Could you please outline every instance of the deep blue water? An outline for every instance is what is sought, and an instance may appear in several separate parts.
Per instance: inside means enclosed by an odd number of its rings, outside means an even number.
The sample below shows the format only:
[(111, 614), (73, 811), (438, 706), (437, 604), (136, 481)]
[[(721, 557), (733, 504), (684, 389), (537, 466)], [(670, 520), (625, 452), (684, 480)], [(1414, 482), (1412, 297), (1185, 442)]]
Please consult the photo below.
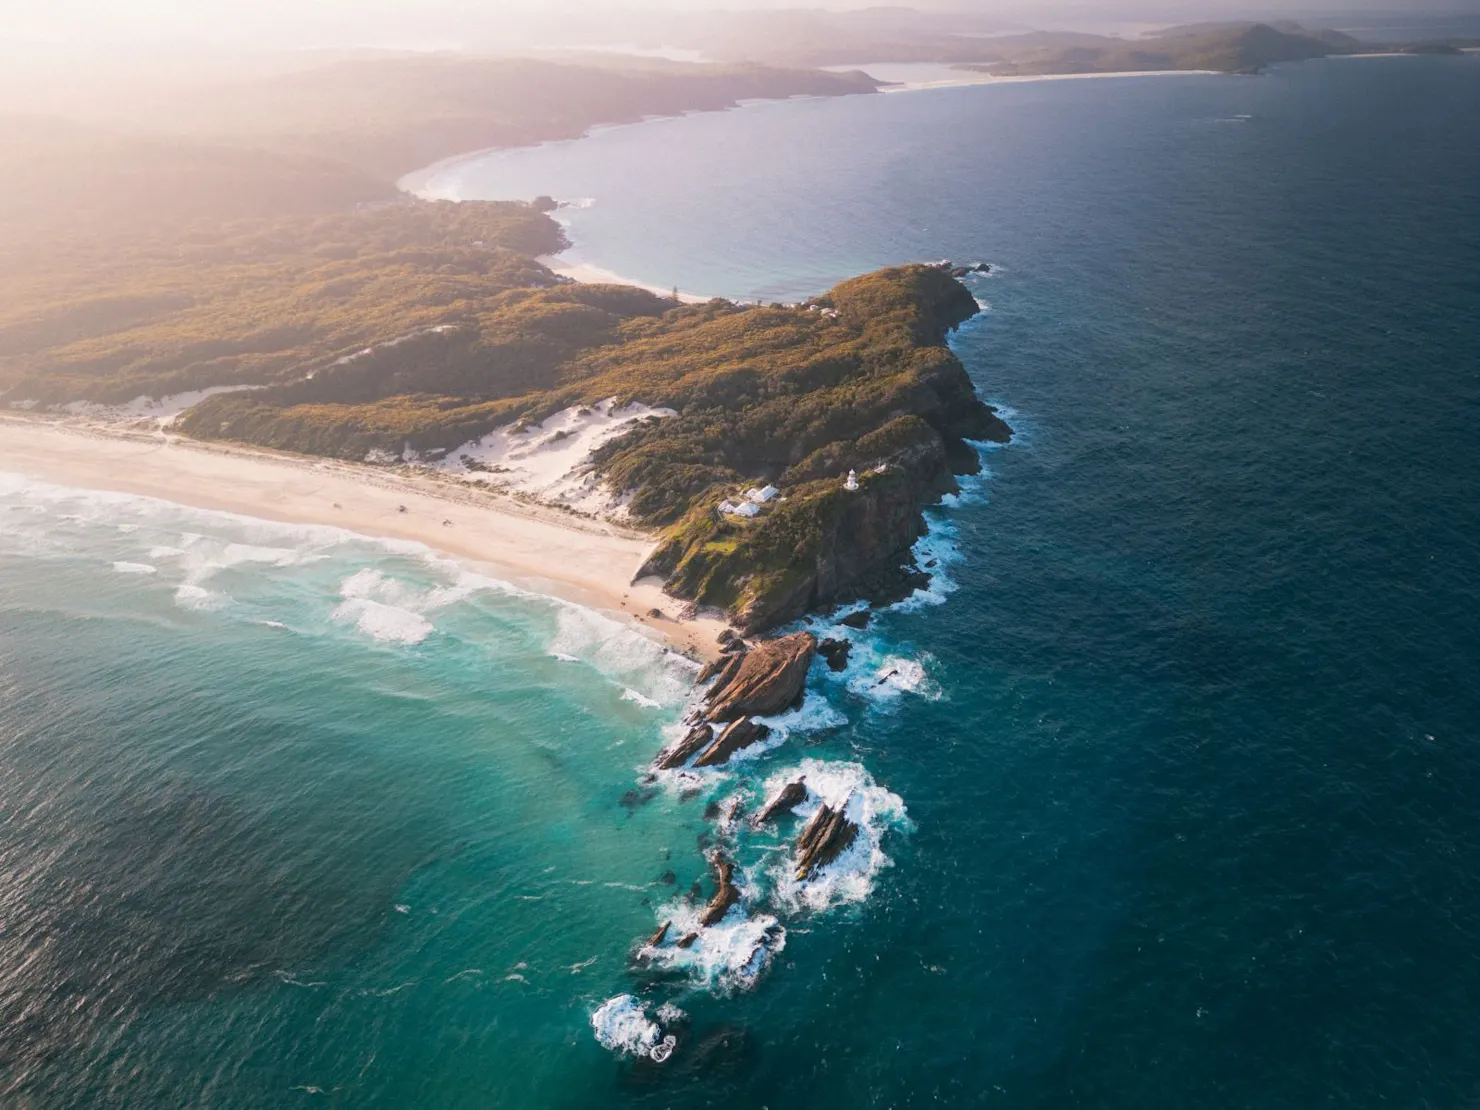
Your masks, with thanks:
[[(16, 1105), (664, 1106), (1457, 1107), (1480, 1099), (1480, 688), (1480, 58), (1333, 59), (1246, 77), (1063, 81), (771, 105), (628, 128), (463, 167), (444, 186), (468, 195), (591, 198), (569, 214), (578, 257), (649, 283), (740, 297), (793, 297), (878, 264), (946, 256), (998, 266), (975, 290), (989, 307), (955, 342), (983, 395), (1006, 406), (1020, 436), (937, 522), (956, 590), (880, 618), (845, 680), (814, 675), (814, 712), (744, 774), (708, 783), (699, 797), (624, 798), (681, 702), (682, 668), (595, 616), (521, 596), (413, 549), (14, 482), (0, 486), (0, 858), (7, 881), (0, 909), (0, 1087)], [(702, 871), (703, 805), (784, 777), (807, 759), (874, 791), (880, 854), (822, 905), (800, 904), (766, 874), (776, 844), (742, 844), (747, 880), (787, 934), (751, 989), (733, 989), (720, 952), (660, 983), (629, 971), (626, 954)], [(653, 1075), (597, 1045), (589, 1016), (624, 991), (685, 1008), (699, 1037)], [(913, 689), (878, 696), (874, 673), (915, 663)]]

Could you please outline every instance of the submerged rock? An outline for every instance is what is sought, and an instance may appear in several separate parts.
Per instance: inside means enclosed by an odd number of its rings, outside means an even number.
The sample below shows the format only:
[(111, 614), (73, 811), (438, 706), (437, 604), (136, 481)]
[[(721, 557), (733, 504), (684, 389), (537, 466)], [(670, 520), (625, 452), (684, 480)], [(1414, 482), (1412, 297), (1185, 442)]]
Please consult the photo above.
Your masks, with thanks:
[(699, 757), (693, 765), (697, 768), (717, 767), (727, 763), (734, 754), (766, 738), (770, 733), (770, 729), (748, 717), (743, 717), (729, 725)]
[(733, 863), (717, 852), (712, 858), (716, 874), (717, 890), (700, 917), (699, 922), (702, 927), (708, 927), (716, 924), (724, 918), (730, 909), (740, 899), (740, 892), (733, 884)]
[(798, 838), (796, 878), (799, 882), (808, 880), (821, 868), (830, 863), (851, 846), (859, 833), (859, 827), (845, 817), (846, 803), (835, 809), (824, 804), (808, 823)]
[(829, 638), (819, 643), (818, 652), (825, 660), (832, 672), (841, 672), (846, 669), (852, 646), (850, 641)]
[(691, 757), (705, 748), (713, 741), (714, 733), (712, 726), (704, 723), (692, 729), (678, 744), (660, 753), (655, 765), (661, 770), (672, 770), (683, 766)]
[(782, 712), (790, 706), (804, 690), (807, 673), (817, 649), (817, 638), (808, 632), (801, 632), (790, 636), (758, 643), (747, 654), (731, 656), (732, 661), (711, 690), (705, 716), (711, 722), (734, 720), (743, 716), (768, 716)]
[(755, 825), (763, 825), (773, 819), (792, 812), (808, 796), (804, 778), (787, 785), (773, 798), (769, 800), (755, 819)]

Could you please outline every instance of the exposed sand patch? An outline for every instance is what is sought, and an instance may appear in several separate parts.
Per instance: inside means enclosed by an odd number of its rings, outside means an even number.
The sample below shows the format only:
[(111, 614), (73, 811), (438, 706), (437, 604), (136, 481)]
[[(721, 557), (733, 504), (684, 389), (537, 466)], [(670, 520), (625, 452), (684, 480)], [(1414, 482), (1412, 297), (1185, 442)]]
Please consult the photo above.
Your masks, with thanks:
[(623, 517), (623, 505), (590, 469), (590, 456), (598, 447), (636, 427), (639, 423), (673, 416), (675, 411), (636, 403), (618, 408), (612, 398), (591, 406), (578, 406), (563, 410), (534, 425), (500, 427), (484, 437), (457, 447), (429, 465), (449, 477), (531, 496), (546, 504), (563, 505), (584, 513)]

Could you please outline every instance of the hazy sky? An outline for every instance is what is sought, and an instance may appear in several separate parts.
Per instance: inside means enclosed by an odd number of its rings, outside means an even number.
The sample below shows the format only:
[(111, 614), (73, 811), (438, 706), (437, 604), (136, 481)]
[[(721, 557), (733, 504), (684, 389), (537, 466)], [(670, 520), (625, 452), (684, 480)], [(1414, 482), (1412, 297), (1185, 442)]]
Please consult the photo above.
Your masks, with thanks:
[[(467, 30), (480, 37), (500, 29), (520, 38), (557, 26), (580, 38), (583, 14), (600, 34), (608, 37), (623, 11), (683, 11), (769, 7), (854, 8), (868, 6), (869, 0), (644, 0), (638, 5), (625, 0), (259, 0), (0, 0), (0, 34), (59, 40), (205, 39), (242, 45), (354, 45), (403, 40), (412, 45), (419, 35), (432, 43)], [(911, 7), (936, 9), (955, 9), (1022, 22), (1061, 25), (1079, 18), (1099, 23), (1114, 19), (1188, 21), (1244, 14), (1264, 16), (1321, 12), (1394, 11), (1480, 12), (1480, 0), (1290, 0), (1286, 5), (1277, 0), (955, 0), (913, 0)]]

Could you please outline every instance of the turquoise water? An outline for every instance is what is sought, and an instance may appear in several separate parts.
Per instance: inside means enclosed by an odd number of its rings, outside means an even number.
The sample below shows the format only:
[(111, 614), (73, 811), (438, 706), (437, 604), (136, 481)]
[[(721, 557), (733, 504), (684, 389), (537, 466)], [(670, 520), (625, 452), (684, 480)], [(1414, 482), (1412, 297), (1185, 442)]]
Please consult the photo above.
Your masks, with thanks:
[[(765, 299), (814, 292), (849, 273), (910, 258), (988, 259), (998, 270), (974, 289), (988, 309), (955, 340), (984, 397), (1007, 406), (1020, 435), (934, 523), (950, 581), (875, 623), (847, 676), (812, 675), (813, 707), (775, 748), (725, 779), (643, 785), (640, 773), (680, 714), (686, 666), (593, 614), (526, 596), (425, 551), (11, 480), (0, 481), (0, 849), (9, 881), (0, 918), (0, 1087), (19, 1105), (416, 1106), (1460, 1106), (1480, 1089), (1473, 934), (1480, 916), (1477, 732), (1480, 649), (1480, 220), (1480, 58), (1337, 60), (1278, 69), (1267, 77), (1050, 82), (772, 105), (623, 129), (461, 168), (463, 195), (588, 198), (565, 213), (584, 260), (659, 285)], [(808, 761), (811, 775), (867, 791), (870, 849), (809, 905), (777, 877), (778, 841), (734, 831), (746, 881), (783, 936), (753, 965), (743, 941), (676, 968), (633, 970), (628, 955), (703, 874), (707, 803), (760, 793)], [(624, 992), (687, 1010), (693, 1035), (664, 1067), (640, 1066), (596, 1043), (590, 1015)]]

